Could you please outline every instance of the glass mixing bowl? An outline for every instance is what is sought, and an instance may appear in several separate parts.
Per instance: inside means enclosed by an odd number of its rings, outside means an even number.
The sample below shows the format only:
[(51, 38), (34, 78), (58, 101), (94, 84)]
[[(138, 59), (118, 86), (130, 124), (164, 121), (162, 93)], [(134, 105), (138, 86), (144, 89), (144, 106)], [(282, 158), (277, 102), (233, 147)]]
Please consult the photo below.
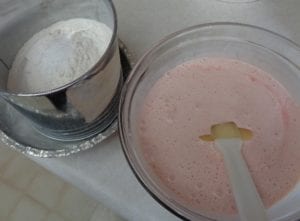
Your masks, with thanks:
[[(295, 43), (273, 32), (254, 26), (232, 23), (214, 23), (192, 27), (173, 34), (164, 39), (142, 57), (136, 65), (125, 85), (121, 99), (119, 115), (119, 128), (122, 146), (126, 157), (133, 171), (140, 182), (151, 195), (161, 204), (167, 209), (184, 219), (191, 220), (238, 220), (238, 216), (232, 217), (206, 217), (198, 211), (193, 210), (187, 206), (177, 201), (170, 190), (165, 186), (160, 181), (149, 169), (141, 153), (141, 147), (138, 142), (137, 125), (138, 116), (144, 100), (149, 91), (156, 81), (164, 75), (169, 70), (186, 61), (203, 57), (222, 57), (235, 59), (243, 61), (253, 65), (271, 74), (276, 79), (286, 88), (296, 101), (300, 103), (300, 49)], [(300, 217), (300, 183), (285, 197), (267, 210), (270, 220), (295, 220)]]

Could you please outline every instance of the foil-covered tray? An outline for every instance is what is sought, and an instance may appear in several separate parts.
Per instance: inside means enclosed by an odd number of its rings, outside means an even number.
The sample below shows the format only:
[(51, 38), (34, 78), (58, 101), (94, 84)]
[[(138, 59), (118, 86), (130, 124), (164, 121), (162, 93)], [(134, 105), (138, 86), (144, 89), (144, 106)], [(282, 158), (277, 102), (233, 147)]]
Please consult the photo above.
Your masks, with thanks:
[[(77, 141), (61, 141), (52, 139), (40, 133), (36, 129), (28, 119), (24, 117), (0, 97), (0, 139), (2, 143), (25, 154), (38, 157), (62, 157), (88, 149), (89, 149), (100, 143), (108, 137), (117, 131), (117, 116), (111, 125), (110, 125), (103, 131), (88, 139)], [(133, 65), (131, 55), (125, 45), (119, 40), (119, 45), (121, 61), (123, 73), (123, 79), (125, 80), (130, 72)]]

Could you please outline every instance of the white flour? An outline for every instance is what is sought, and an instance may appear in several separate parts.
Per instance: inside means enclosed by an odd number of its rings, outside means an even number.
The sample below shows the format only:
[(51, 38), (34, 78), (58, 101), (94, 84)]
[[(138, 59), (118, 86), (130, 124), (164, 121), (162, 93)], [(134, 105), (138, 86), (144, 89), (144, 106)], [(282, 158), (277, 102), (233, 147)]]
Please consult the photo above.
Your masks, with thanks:
[(8, 90), (14, 92), (33, 93), (51, 90), (62, 86), (76, 79), (85, 73), (96, 64), (104, 53), (110, 41), (113, 31), (104, 24), (93, 20), (78, 18), (59, 22), (52, 25), (35, 34), (30, 40), (26, 42), (17, 55), (10, 71), (7, 86)]

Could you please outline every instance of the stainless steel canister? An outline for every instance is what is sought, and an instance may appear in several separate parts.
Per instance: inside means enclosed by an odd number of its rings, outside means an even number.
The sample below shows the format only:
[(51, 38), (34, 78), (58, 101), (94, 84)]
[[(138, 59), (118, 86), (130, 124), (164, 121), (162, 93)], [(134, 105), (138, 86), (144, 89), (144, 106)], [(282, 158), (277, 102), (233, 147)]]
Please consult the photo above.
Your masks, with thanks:
[[(108, 127), (116, 117), (119, 96), (122, 85), (122, 73), (119, 56), (117, 32), (117, 21), (115, 9), (111, 0), (89, 0), (85, 1), (77, 0), (11, 0), (1, 3), (4, 7), (0, 7), (0, 96), (23, 115), (31, 120), (35, 128), (46, 136), (56, 139), (63, 140), (79, 140), (92, 136)], [(6, 86), (10, 68), (18, 51), (28, 39), (30, 39), (34, 34), (56, 22), (72, 18), (87, 18), (96, 20), (107, 25), (112, 31), (112, 33), (109, 45), (104, 54), (92, 68), (84, 73), (78, 78), (58, 88), (48, 91), (44, 91), (37, 93), (13, 93), (8, 91)]]

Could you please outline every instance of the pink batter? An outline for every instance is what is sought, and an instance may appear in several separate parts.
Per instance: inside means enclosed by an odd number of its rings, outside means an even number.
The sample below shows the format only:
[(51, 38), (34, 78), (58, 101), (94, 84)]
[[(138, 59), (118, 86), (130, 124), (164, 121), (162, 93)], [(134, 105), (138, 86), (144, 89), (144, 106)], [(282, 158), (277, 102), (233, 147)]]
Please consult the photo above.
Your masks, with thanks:
[(253, 66), (240, 61), (218, 58), (206, 58), (185, 63), (166, 73), (153, 87), (147, 96), (139, 118), (139, 136), (142, 153), (148, 166), (179, 202), (191, 209), (201, 213), (234, 214), (236, 210), (234, 199), (231, 192), (221, 153), (216, 150), (213, 142), (205, 142), (199, 139), (199, 135), (210, 134), (211, 125), (224, 122), (233, 121), (240, 127), (252, 130), (254, 134), (252, 140), (245, 142), (242, 151), (258, 190), (266, 207), (269, 207), (286, 195), (295, 185), (298, 181), (300, 173), (300, 110), (283, 86), (268, 74)]

